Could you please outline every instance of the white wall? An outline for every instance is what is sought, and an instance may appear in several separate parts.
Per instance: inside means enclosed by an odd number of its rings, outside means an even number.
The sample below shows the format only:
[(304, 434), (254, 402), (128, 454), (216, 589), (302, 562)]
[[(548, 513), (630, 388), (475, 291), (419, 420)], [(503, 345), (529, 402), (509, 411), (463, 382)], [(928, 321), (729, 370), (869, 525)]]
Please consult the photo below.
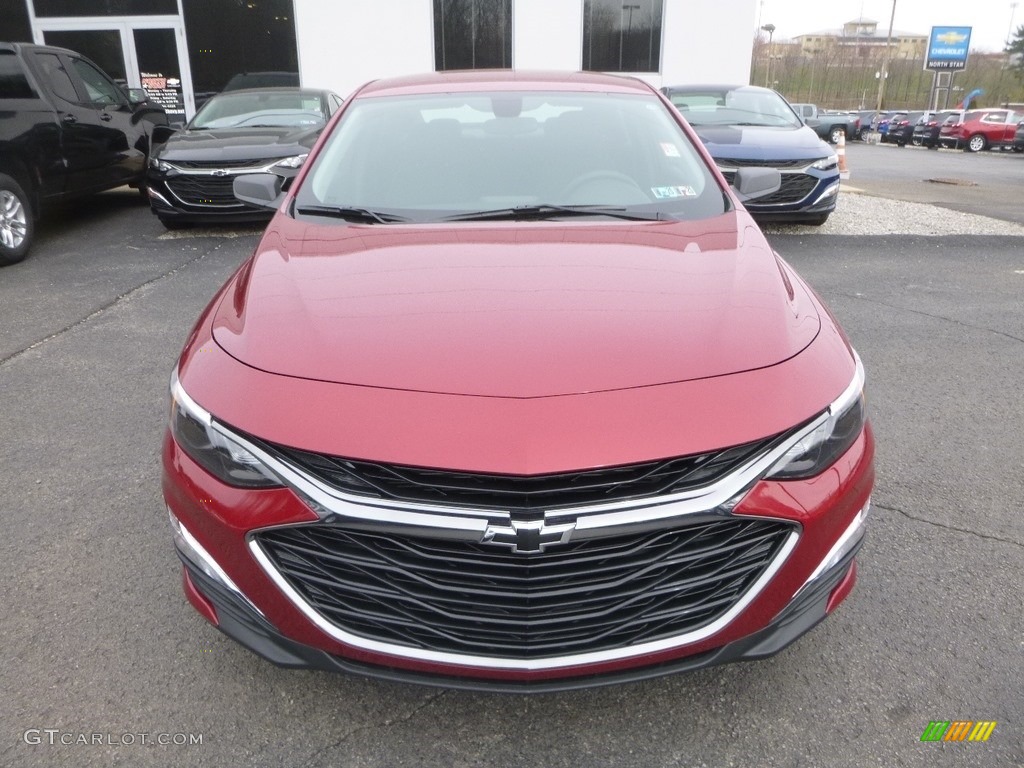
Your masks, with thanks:
[(644, 77), (657, 86), (700, 83), (719, 84), (749, 84), (752, 51), (757, 19), (757, 0), (666, 0), (663, 20), (662, 71), (657, 81)]
[(434, 69), (433, 19), (432, 0), (365, 0), (359, 3), (348, 0), (294, 0), (296, 34), (301, 84), (305, 86), (331, 89), (345, 97), (358, 86), (370, 80), (406, 74), (428, 72)]
[(514, 25), (513, 30), (513, 64), (516, 69), (548, 69), (578, 71), (582, 66), (583, 0), (513, 0)]
[[(369, 79), (434, 71), (433, 0), (294, 0), (300, 74), (303, 85), (332, 89), (344, 96)], [(695, 83), (745, 84), (749, 79), (757, 0), (665, 0), (662, 45), (662, 72), (638, 75), (655, 86)], [(583, 0), (513, 0), (513, 63), (517, 69), (550, 69), (576, 71), (582, 66)]]

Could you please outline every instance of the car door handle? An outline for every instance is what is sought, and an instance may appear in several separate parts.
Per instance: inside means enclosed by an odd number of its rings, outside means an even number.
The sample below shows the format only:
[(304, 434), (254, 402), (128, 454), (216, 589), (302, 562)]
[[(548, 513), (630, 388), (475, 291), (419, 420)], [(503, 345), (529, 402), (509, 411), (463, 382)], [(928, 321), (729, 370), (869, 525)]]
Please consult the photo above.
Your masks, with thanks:
[(101, 113), (100, 118), (103, 121), (108, 122), (112, 119), (110, 114), (108, 113)]
[(78, 121), (76, 116), (72, 114), (64, 114), (62, 117), (62, 121), (66, 123), (77, 123)]

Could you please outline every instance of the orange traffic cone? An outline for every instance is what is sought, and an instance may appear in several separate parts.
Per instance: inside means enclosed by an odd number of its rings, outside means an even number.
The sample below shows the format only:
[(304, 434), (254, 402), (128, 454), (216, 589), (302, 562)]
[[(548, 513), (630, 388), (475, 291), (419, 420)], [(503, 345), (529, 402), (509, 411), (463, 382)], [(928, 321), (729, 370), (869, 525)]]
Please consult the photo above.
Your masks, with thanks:
[(838, 166), (841, 179), (850, 179), (850, 172), (847, 166), (846, 158), (845, 139), (845, 133), (840, 131), (836, 151), (838, 159)]

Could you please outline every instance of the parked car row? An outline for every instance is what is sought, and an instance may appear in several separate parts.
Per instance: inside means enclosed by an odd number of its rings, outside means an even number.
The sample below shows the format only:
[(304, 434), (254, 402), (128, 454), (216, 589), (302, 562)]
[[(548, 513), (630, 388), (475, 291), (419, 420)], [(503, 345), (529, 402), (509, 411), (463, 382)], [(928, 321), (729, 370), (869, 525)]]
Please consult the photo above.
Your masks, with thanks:
[(878, 133), (880, 142), (905, 146), (909, 144), (935, 149), (941, 147), (977, 152), (989, 149), (1011, 149), (1024, 152), (1024, 143), (1019, 138), (1024, 117), (1024, 113), (1004, 108), (988, 108), (984, 109), (879, 113), (871, 123), (871, 130)]
[[(873, 439), (864, 404), (865, 368), (834, 317), (759, 231), (753, 216), (824, 222), (838, 196), (837, 156), (775, 91), (748, 86), (655, 89), (639, 80), (592, 73), (449, 72), (369, 83), (346, 104), (332, 92), (291, 86), (230, 91), (211, 97), (185, 127), (144, 122), (145, 106), (70, 51), (0, 47), (0, 126), (13, 125), (12, 173), (32, 150), (20, 114), (80, 145), (80, 156), (50, 157), (84, 193), (130, 182), (146, 190), (153, 212), (169, 227), (206, 220), (270, 219), (254, 252), (213, 298), (196, 323), (171, 376), (169, 419), (162, 446), (164, 502), (188, 600), (206, 620), (254, 652), (278, 664), (473, 688), (556, 690), (630, 680), (776, 654), (828, 616), (853, 588), (874, 478)], [(36, 201), (49, 191), (0, 172), (0, 244), (27, 248)], [(72, 131), (88, 114), (112, 129), (96, 138)]]

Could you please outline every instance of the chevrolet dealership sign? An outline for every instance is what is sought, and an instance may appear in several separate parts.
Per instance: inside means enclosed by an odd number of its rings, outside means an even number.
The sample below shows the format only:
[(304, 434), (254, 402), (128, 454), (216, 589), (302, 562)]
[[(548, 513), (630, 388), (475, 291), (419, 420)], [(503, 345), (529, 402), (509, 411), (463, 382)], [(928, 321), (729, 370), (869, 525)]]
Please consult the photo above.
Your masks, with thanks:
[(965, 70), (968, 54), (972, 27), (932, 27), (926, 60), (925, 69), (932, 70)]

